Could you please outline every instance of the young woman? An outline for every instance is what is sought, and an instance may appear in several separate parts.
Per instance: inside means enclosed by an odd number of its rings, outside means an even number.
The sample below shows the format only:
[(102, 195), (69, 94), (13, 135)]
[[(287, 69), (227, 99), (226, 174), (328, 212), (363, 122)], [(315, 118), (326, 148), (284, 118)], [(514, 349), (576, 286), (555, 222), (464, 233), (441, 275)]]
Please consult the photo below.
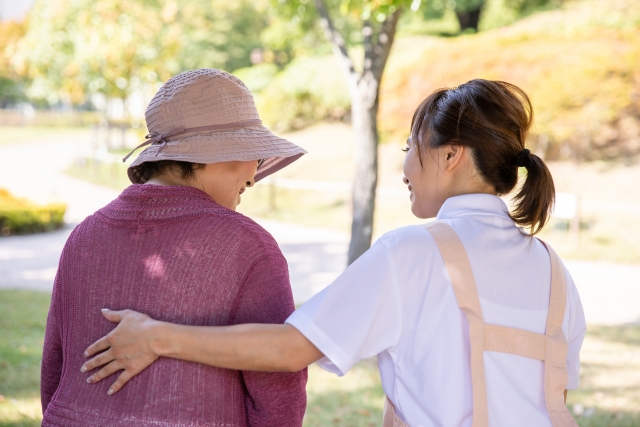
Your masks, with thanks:
[[(119, 324), (111, 333), (88, 348), (86, 358), (104, 352), (82, 365), (85, 373), (102, 366), (87, 379), (95, 383), (122, 369), (111, 390), (116, 393), (128, 380), (162, 356), (231, 369), (296, 372), (314, 362), (341, 376), (359, 360), (376, 355), (387, 400), (384, 426), (577, 426), (563, 402), (563, 393), (579, 386), (579, 352), (585, 333), (585, 320), (577, 290), (567, 270), (550, 247), (533, 237), (546, 223), (556, 194), (551, 176), (543, 161), (523, 147), (532, 121), (532, 105), (524, 92), (509, 83), (477, 79), (455, 88), (438, 90), (425, 99), (414, 114), (404, 162), (404, 180), (410, 192), (413, 213), (419, 218), (437, 218), (424, 226), (404, 227), (385, 234), (335, 281), (292, 314), (282, 326), (249, 324), (224, 327), (191, 327), (161, 322), (134, 311), (103, 311), (106, 318)], [(512, 212), (498, 196), (509, 194), (516, 187), (520, 168), (526, 169), (525, 181), (514, 196)]]

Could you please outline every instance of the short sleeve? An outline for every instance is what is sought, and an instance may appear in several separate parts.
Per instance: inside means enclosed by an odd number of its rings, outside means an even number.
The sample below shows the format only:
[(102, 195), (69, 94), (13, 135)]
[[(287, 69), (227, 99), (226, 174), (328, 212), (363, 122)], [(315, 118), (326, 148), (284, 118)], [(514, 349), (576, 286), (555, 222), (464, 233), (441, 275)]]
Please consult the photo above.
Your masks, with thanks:
[(401, 301), (395, 265), (388, 249), (383, 242), (379, 241), (344, 271), (333, 283), (309, 300), (291, 315), (286, 321), (297, 329), (326, 356), (318, 362), (321, 367), (339, 375), (344, 375), (357, 361), (374, 356), (396, 345), (400, 339), (401, 329)]
[(567, 292), (569, 311), (568, 334), (567, 340), (568, 342), (567, 365), (568, 379), (566, 389), (575, 389), (579, 387), (580, 383), (580, 352), (586, 333), (586, 322), (583, 307), (576, 287), (567, 269), (565, 267), (565, 277), (567, 277)]

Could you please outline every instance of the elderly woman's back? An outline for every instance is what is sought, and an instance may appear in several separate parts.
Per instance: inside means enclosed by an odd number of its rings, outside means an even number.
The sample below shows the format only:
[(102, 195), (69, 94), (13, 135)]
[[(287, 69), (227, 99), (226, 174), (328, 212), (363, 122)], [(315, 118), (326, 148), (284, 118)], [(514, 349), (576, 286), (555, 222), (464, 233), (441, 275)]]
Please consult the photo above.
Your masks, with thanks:
[(43, 426), (249, 426), (301, 426), (306, 403), (306, 370), (296, 373), (267, 373), (226, 370), (172, 359), (160, 359), (113, 396), (107, 396), (110, 380), (90, 386), (80, 371), (85, 347), (114, 328), (101, 314), (100, 309), (130, 308), (170, 322), (192, 325), (226, 325), (242, 323), (282, 323), (294, 309), (286, 262), (273, 238), (252, 220), (218, 204), (204, 192), (190, 187), (146, 185), (131, 185), (116, 200), (87, 219), (74, 230), (63, 252), (56, 280), (46, 333), (42, 369)]

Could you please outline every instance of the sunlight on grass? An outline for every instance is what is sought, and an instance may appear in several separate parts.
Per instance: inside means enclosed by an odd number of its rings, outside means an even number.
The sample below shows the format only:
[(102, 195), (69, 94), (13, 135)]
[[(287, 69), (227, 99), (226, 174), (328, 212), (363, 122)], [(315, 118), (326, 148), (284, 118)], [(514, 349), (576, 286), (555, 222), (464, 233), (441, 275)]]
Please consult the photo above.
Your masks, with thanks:
[(42, 418), (41, 405), (39, 397), (37, 398), (11, 399), (6, 399), (2, 402), (0, 402), (0, 427), (25, 427), (40, 426)]
[(89, 138), (91, 134), (91, 128), (73, 127), (46, 127), (24, 126), (0, 126), (0, 145), (20, 143), (39, 142), (50, 140), (54, 142), (68, 138), (78, 139), (79, 138)]

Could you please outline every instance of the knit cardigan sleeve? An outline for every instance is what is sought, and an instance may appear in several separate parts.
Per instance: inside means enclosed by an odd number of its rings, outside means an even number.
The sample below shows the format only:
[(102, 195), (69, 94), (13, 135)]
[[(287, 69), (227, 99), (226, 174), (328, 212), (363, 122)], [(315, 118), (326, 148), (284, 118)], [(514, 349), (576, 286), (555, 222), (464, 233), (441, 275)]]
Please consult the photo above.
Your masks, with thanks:
[(65, 253), (67, 252), (65, 247), (60, 260), (58, 270), (55, 278), (51, 302), (47, 320), (44, 341), (43, 353), (41, 367), (41, 396), (42, 412), (44, 414), (58, 387), (61, 379), (63, 366), (62, 326), (61, 311), (61, 296), (63, 292), (61, 288), (64, 281), (64, 265)]
[[(301, 427), (306, 406), (306, 396), (307, 368), (295, 373), (276, 373), (243, 371), (242, 376), (246, 389), (245, 405), (247, 409), (247, 416), (250, 426), (271, 427)], [(281, 324), (295, 310), (289, 279), (287, 264), (281, 253), (272, 253), (256, 262), (250, 270), (244, 283), (233, 319), (233, 324), (248, 323), (262, 323)]]

